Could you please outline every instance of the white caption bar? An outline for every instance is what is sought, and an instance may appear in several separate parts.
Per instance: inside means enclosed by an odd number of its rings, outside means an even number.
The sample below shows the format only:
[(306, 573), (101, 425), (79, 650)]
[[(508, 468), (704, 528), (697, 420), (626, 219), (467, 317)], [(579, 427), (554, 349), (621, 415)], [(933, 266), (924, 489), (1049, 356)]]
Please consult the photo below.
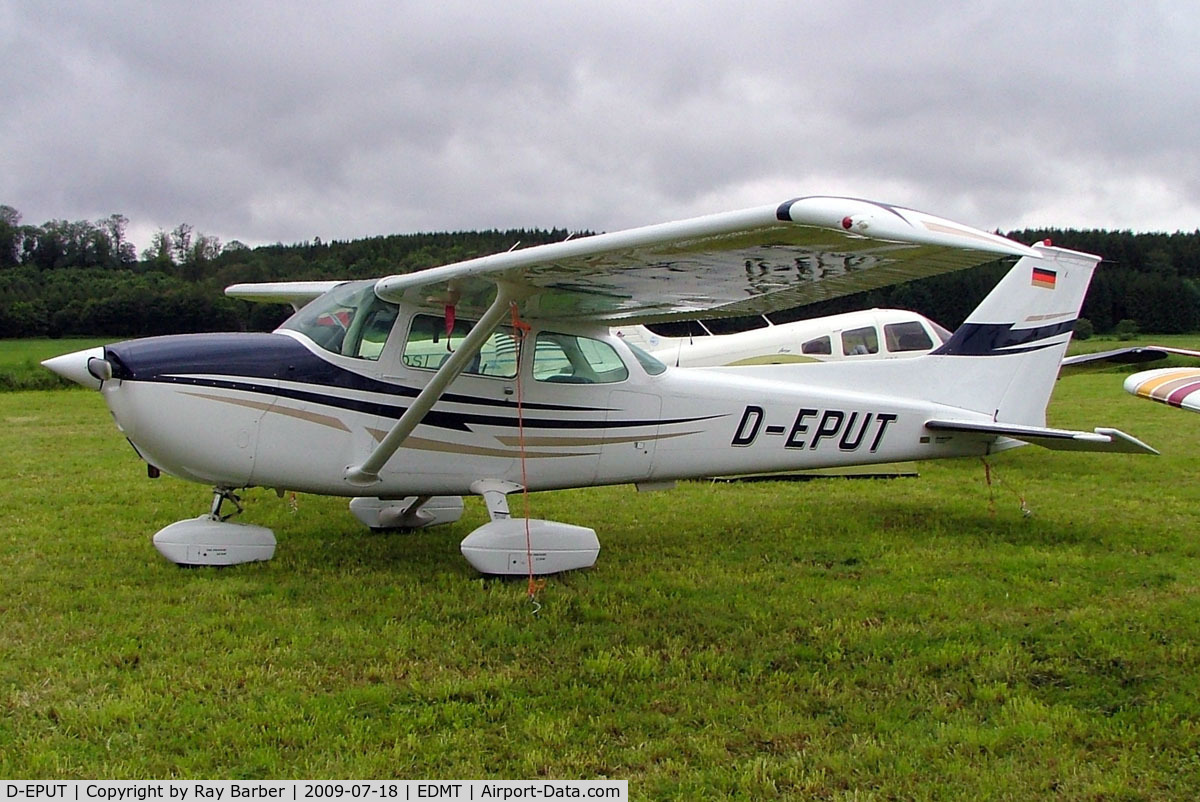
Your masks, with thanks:
[(35, 781), (0, 781), (1, 802), (145, 802), (150, 799), (180, 802), (230, 802), (234, 800), (281, 800), (285, 802), (326, 802), (341, 800), (376, 800), (382, 802), (417, 800), (433, 802), (488, 800), (556, 800), (563, 799), (628, 801), (628, 780), (462, 781), (141, 781), (83, 781), (57, 782)]

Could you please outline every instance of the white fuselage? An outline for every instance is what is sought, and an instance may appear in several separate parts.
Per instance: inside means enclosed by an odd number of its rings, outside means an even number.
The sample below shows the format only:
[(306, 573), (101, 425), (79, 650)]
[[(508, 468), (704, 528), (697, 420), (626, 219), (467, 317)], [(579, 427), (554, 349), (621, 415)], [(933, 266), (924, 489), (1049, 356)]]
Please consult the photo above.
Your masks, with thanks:
[[(577, 330), (612, 346), (627, 367), (626, 378), (605, 383), (562, 383), (534, 378), (528, 359), (522, 359), (517, 378), (461, 374), (382, 469), (379, 483), (366, 488), (346, 482), (346, 471), (372, 451), (435, 371), (407, 365), (401, 357), (408, 316), (403, 312), (377, 359), (351, 358), (322, 349), (304, 335), (286, 331), (269, 335), (202, 335), (156, 338), (110, 346), (106, 352), (118, 371), (101, 389), (119, 426), (149, 464), (183, 478), (224, 487), (263, 486), (333, 495), (407, 496), (469, 493), (472, 482), (482, 479), (522, 482), (523, 473), (531, 490), (884, 462), (983, 453), (979, 440), (931, 436), (923, 422), (947, 411), (906, 386), (901, 373), (866, 364), (816, 364), (647, 372), (621, 340), (598, 327)], [(547, 325), (545, 330), (572, 331), (570, 326)]]

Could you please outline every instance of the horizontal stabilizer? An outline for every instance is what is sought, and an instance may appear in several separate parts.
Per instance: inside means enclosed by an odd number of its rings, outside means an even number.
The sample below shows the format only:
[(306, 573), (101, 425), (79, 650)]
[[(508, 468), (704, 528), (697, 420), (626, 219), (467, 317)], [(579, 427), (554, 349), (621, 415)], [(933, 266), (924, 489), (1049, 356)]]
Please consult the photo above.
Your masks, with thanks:
[(254, 302), (273, 303), (287, 303), (297, 309), (345, 282), (335, 281), (303, 281), (252, 283), (235, 284), (226, 288), (225, 292), (226, 296)]
[(1053, 450), (1159, 454), (1158, 451), (1126, 433), (1110, 428), (1099, 428), (1089, 432), (1012, 424), (946, 420), (930, 420), (924, 425), (930, 430), (955, 432), (978, 435), (982, 437), (1006, 437)]

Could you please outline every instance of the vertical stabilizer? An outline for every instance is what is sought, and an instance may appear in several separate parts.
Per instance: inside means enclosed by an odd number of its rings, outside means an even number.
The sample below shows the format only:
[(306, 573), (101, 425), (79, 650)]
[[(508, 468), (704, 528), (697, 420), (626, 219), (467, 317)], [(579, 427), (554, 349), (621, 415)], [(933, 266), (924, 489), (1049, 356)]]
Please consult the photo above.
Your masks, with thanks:
[(995, 421), (1040, 426), (1045, 424), (1045, 410), (1093, 272), (1100, 260), (1098, 256), (1037, 244), (1038, 257), (1022, 257), (945, 344), (932, 353), (956, 365), (955, 405), (992, 414)]

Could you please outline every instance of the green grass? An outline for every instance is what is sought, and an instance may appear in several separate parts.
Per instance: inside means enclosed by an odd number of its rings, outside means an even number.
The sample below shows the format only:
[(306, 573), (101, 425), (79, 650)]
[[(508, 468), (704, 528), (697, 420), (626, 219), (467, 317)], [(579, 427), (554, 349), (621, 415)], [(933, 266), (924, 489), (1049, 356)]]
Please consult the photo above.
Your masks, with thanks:
[(18, 390), (58, 389), (77, 386), (55, 375), (40, 365), (42, 360), (63, 354), (112, 342), (119, 338), (62, 338), (50, 339), (0, 340), (0, 392)]
[(997, 457), (990, 490), (979, 461), (922, 463), (918, 479), (721, 485), (685, 483), (671, 493), (638, 494), (626, 487), (537, 494), (532, 514), (596, 527), (603, 546), (596, 568), (549, 580), (534, 616), (522, 583), (479, 579), (461, 557), (457, 543), (486, 516), (476, 499), (459, 525), (414, 535), (372, 535), (359, 527), (340, 500), (301, 496), (294, 507), (266, 491), (252, 491), (244, 520), (275, 528), (280, 546), (273, 562), (222, 569), (179, 569), (160, 558), (149, 541), (154, 529), (207, 510), (208, 489), (166, 478), (151, 482), (94, 392), (0, 394), (6, 480), (0, 506), (0, 776), (42, 778), (214, 777), (627, 778), (633, 799), (798, 798), (839, 799), (1193, 799), (1200, 783), (1200, 547), (1195, 538), (1200, 417), (1128, 397), (1111, 373), (1061, 379), (1051, 411), (1051, 425), (1118, 425), (1164, 450), (1161, 457), (1052, 453), (1029, 447)]

